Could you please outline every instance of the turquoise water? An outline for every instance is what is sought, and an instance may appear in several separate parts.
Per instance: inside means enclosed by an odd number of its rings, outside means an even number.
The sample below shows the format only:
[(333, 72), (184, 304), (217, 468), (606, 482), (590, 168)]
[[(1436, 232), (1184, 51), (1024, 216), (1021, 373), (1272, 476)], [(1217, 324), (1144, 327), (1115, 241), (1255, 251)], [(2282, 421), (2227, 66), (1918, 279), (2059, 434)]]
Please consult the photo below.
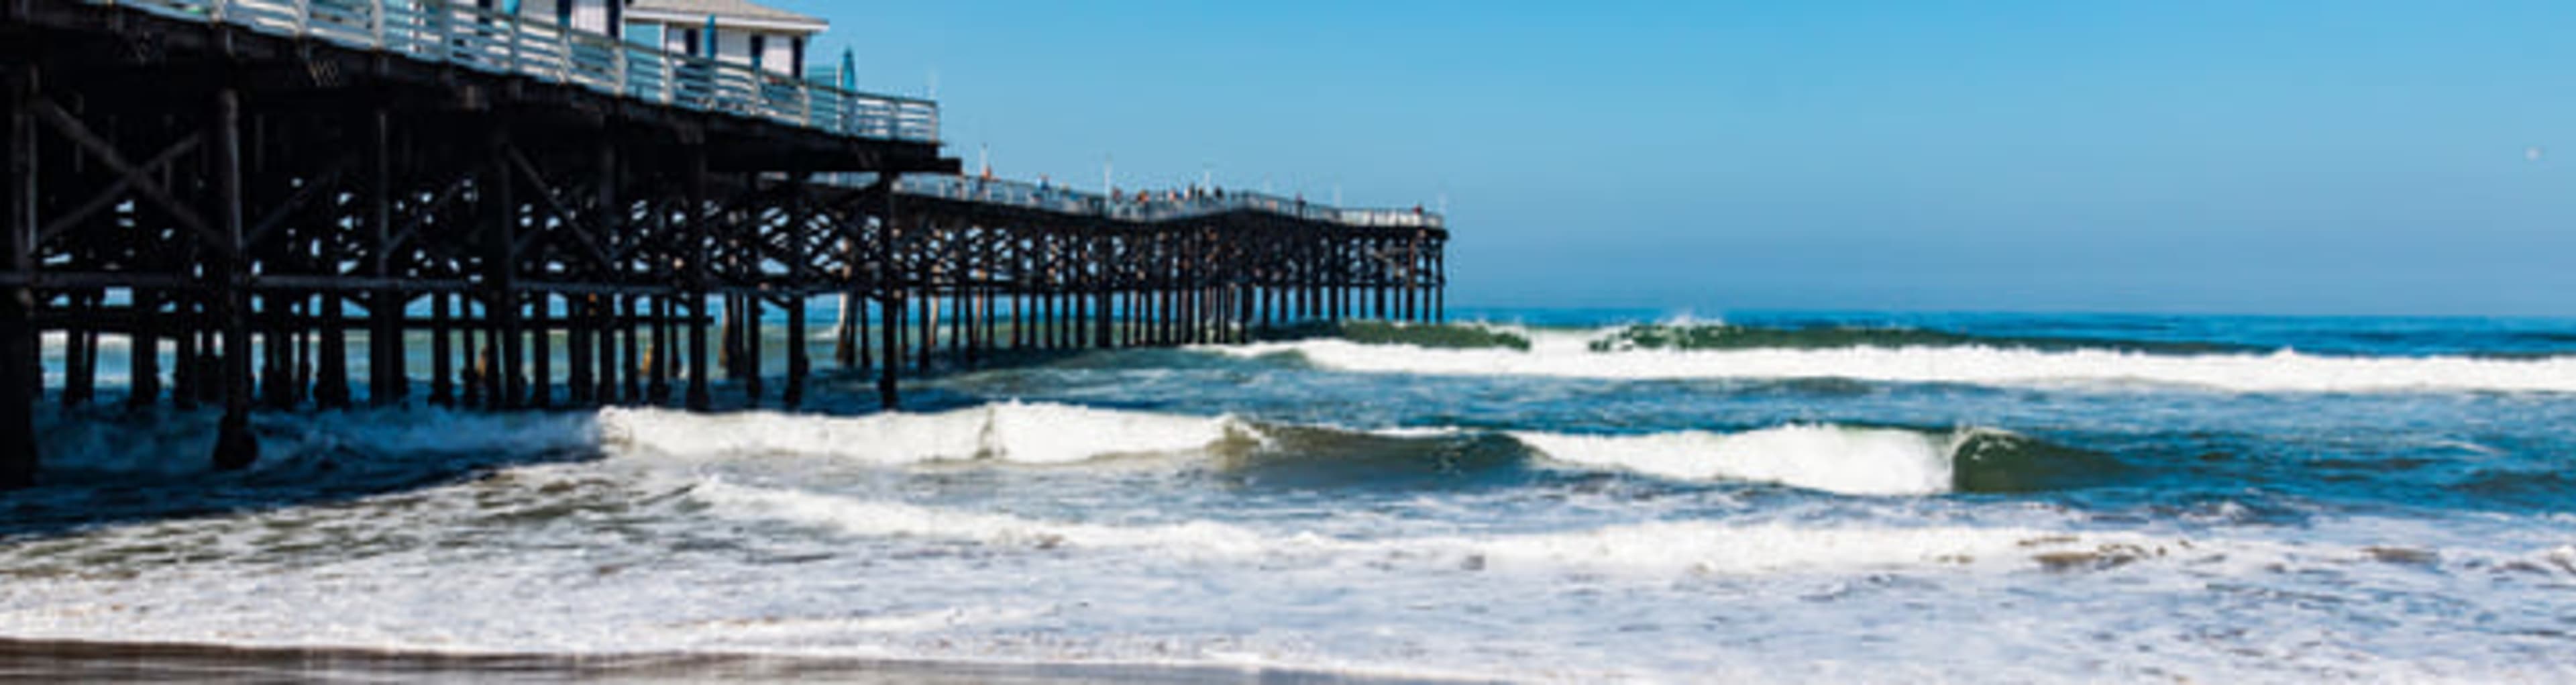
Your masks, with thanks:
[(2568, 681), (2576, 665), (2576, 357), (2576, 320), (1739, 312), (1694, 319), (1662, 311), (1453, 311), (1476, 325), (1376, 328), (1238, 346), (1086, 353), (914, 380), (904, 412), (879, 412), (868, 378), (826, 374), (818, 402), (797, 414), (743, 408), (709, 416), (654, 409), (504, 416), (413, 410), (260, 417), (270, 459), (248, 474), (203, 473), (212, 416), (46, 415), (47, 486), (0, 497), (0, 637), (570, 654), (682, 651), (966, 661), (1187, 664), (1521, 680), (1821, 680)]

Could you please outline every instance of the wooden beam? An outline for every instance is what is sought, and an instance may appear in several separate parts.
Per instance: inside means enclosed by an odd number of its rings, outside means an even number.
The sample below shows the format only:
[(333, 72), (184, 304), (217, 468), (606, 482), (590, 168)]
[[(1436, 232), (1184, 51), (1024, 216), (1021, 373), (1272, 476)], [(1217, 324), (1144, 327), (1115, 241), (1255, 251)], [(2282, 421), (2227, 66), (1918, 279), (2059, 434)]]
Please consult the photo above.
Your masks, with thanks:
[[(42, 392), (38, 333), (30, 320), (37, 303), (32, 289), (21, 284), (0, 291), (0, 491), (34, 486), (41, 461), (33, 424), (34, 396)], [(31, 66), (13, 68), (6, 74), (5, 99), (0, 99), (0, 116), (5, 116), (5, 141), (0, 141), (0, 162), (7, 173), (0, 178), (7, 186), (0, 194), (0, 246), (0, 265), (16, 275), (32, 277), (37, 268), (38, 199), (39, 185), (36, 130), (28, 108), (36, 98), (37, 70)]]
[[(218, 189), (217, 211), (222, 231), (213, 235), (219, 253), (208, 271), (218, 278), (222, 301), (222, 390), (224, 407), (213, 462), (221, 470), (241, 470), (257, 462), (260, 447), (248, 424), (252, 398), (251, 373), (249, 262), (247, 258), (241, 132), (242, 127), (240, 93), (227, 87), (216, 94), (214, 128), (216, 141), (213, 171)], [(185, 209), (171, 201), (167, 202), (176, 214)], [(152, 186), (143, 186), (148, 194)]]

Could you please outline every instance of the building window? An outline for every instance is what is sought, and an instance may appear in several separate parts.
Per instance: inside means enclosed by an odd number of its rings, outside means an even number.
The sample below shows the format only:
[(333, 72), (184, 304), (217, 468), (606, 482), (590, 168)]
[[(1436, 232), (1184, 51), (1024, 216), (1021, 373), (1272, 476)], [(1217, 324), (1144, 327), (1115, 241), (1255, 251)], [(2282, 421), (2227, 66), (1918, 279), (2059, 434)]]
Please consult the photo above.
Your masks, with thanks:
[(761, 34), (752, 34), (749, 39), (750, 62), (753, 69), (758, 70), (764, 68), (766, 52), (766, 36)]
[(558, 25), (569, 28), (572, 24), (574, 0), (556, 0)]
[(625, 34), (623, 15), (623, 8), (629, 0), (610, 0), (606, 4), (607, 19), (607, 33), (613, 38), (623, 38)]
[(791, 77), (802, 78), (806, 75), (806, 39), (800, 36), (791, 38)]
[(681, 34), (685, 44), (684, 54), (694, 57), (705, 56), (701, 54), (700, 29), (684, 29)]

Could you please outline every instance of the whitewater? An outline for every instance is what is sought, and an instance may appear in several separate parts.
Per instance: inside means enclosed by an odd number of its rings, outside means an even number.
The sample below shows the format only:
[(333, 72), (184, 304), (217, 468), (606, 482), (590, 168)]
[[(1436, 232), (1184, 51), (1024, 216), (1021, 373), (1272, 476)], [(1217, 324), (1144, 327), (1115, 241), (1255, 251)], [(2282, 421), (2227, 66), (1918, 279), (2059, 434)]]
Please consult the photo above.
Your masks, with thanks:
[(2566, 682), (2576, 676), (2576, 439), (2567, 322), (2241, 320), (2209, 317), (1787, 314), (1659, 324), (1598, 312), (1497, 313), (1493, 325), (1376, 329), (1234, 346), (1097, 352), (919, 378), (908, 406), (877, 408), (865, 377), (826, 376), (813, 404), (793, 411), (740, 404), (707, 415), (654, 407), (498, 415), (420, 408), (257, 415), (267, 457), (247, 473), (210, 473), (201, 463), (215, 424), (210, 412), (45, 412), (46, 485), (0, 499), (0, 639), (603, 659), (634, 655), (722, 655), (783, 660), (1142, 668), (1126, 675), (1565, 682), (1868, 681)]
[(1336, 370), (1413, 374), (1542, 376), (1628, 380), (1834, 378), (1884, 382), (2115, 387), (2166, 386), (2237, 392), (2382, 392), (2431, 391), (2576, 392), (2576, 358), (2501, 359), (2460, 356), (2414, 357), (2321, 356), (2286, 348), (2266, 353), (2164, 354), (2115, 349), (2044, 350), (1983, 344), (1952, 346), (1857, 346), (1827, 349), (1688, 350), (1684, 349), (1595, 349), (1616, 328), (1589, 332), (1519, 332), (1530, 340), (1531, 349), (1440, 349), (1371, 345), (1328, 339), (1226, 347), (1223, 352), (1247, 357), (1294, 354), (1318, 366)]

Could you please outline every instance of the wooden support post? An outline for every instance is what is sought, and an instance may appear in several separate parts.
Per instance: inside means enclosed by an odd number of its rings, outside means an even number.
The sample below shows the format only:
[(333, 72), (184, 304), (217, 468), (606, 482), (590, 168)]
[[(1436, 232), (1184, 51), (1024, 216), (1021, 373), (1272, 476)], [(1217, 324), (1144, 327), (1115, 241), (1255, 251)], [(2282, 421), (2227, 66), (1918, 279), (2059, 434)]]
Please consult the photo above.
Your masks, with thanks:
[(523, 365), (527, 352), (522, 313), (529, 299), (517, 285), (521, 256), (518, 250), (520, 210), (515, 198), (516, 175), (508, 156), (510, 144), (506, 129), (495, 130), (489, 143), (484, 202), (485, 222), (486, 314), (490, 320), (494, 343), (486, 346), (494, 359), (487, 372), (494, 377), (492, 408), (511, 411), (526, 406), (529, 384)]
[(1175, 333), (1168, 343), (1177, 346), (1194, 343), (1197, 332), (1197, 310), (1198, 302), (1195, 233), (1184, 229), (1177, 229), (1173, 236), (1176, 252), (1172, 257), (1174, 270), (1173, 295), (1174, 309), (1171, 316)]
[(327, 410), (343, 410), (352, 407), (352, 393), (348, 371), (346, 316), (341, 295), (334, 291), (323, 293), (319, 315), (319, 348), (315, 365), (317, 376), (314, 387), (314, 401), (317, 408)]
[(1183, 342), (1182, 327), (1184, 323), (1185, 287), (1183, 269), (1187, 266), (1182, 237), (1166, 232), (1159, 236), (1162, 247), (1157, 256), (1162, 262), (1158, 264), (1159, 286), (1159, 327), (1156, 341), (1157, 346), (1172, 346)]
[(248, 424), (252, 401), (249, 282), (250, 273), (249, 248), (245, 233), (240, 98), (236, 91), (228, 87), (217, 92), (214, 121), (216, 145), (213, 169), (218, 190), (218, 220), (228, 249), (218, 250), (221, 256), (212, 272), (219, 278), (223, 301), (223, 369), (224, 409), (212, 462), (220, 470), (243, 470), (257, 461), (261, 449)]
[(1033, 313), (1036, 329), (1031, 333), (1038, 339), (1037, 347), (1041, 349), (1061, 349), (1064, 345), (1062, 322), (1059, 311), (1061, 296), (1065, 286), (1051, 276), (1037, 284), (1034, 296), (1036, 309)]
[[(717, 341), (715, 367), (726, 380), (739, 383), (742, 379), (740, 317), (743, 308), (742, 297), (728, 292), (718, 298), (721, 302), (721, 316), (717, 325)], [(731, 262), (729, 258), (726, 262), (729, 271)]]
[(130, 311), (134, 314), (135, 324), (131, 329), (128, 350), (129, 393), (126, 406), (134, 411), (148, 409), (158, 401), (162, 391), (159, 349), (163, 331), (169, 328), (168, 320), (160, 313), (162, 298), (160, 290), (137, 288), (130, 291)]
[(98, 312), (95, 299), (88, 289), (65, 293), (64, 360), (64, 381), (60, 399), (65, 408), (85, 407), (95, 395), (97, 361), (94, 326)]
[(671, 294), (667, 292), (653, 297), (651, 305), (652, 315), (647, 325), (650, 331), (651, 345), (643, 363), (648, 369), (650, 378), (646, 402), (657, 406), (667, 404), (672, 396), (673, 366), (678, 363), (674, 343), (673, 318), (675, 310)]
[[(582, 342), (576, 343), (585, 358), (575, 364), (579, 400), (583, 405), (598, 406), (616, 403), (617, 395), (616, 308), (619, 297), (614, 294), (588, 294), (579, 296), (587, 316), (579, 325)], [(604, 235), (589, 238), (604, 240), (611, 236), (629, 235), (628, 216), (620, 202), (619, 187), (623, 176), (615, 142), (604, 137), (598, 145), (595, 171), (598, 177), (591, 215), (598, 219), (594, 224)], [(597, 279), (610, 282), (622, 281), (621, 264), (612, 262), (598, 265)], [(615, 249), (610, 245), (599, 245), (602, 250)]]
[(597, 389), (595, 360), (591, 357), (596, 348), (592, 339), (596, 324), (596, 294), (568, 294), (564, 296), (567, 370), (566, 401), (572, 407), (586, 407), (595, 405), (594, 394)]
[(1419, 323), (1427, 320), (1428, 305), (1427, 292), (1424, 286), (1427, 276), (1425, 256), (1420, 249), (1420, 238), (1408, 242), (1403, 277), (1404, 291), (1402, 297), (1404, 319), (1410, 322)]
[[(353, 406), (354, 394), (348, 366), (348, 340), (346, 294), (337, 288), (321, 292), (318, 307), (319, 329), (315, 334), (313, 398), (316, 408), (326, 410), (344, 410)], [(350, 258), (342, 249), (343, 242), (328, 236), (317, 236), (312, 240), (324, 273), (339, 274), (341, 262)], [(370, 217), (352, 217), (336, 213), (329, 217), (335, 225), (344, 220), (352, 220), (362, 227)], [(332, 195), (341, 192), (343, 188), (327, 188)]]
[[(763, 342), (760, 324), (766, 304), (762, 296), (755, 293), (740, 296), (739, 300), (745, 305), (738, 320), (741, 355), (742, 378), (747, 406), (757, 406), (766, 391), (762, 379), (763, 363)], [(745, 279), (757, 278), (757, 259), (744, 262)]]
[(976, 320), (980, 325), (977, 337), (978, 361), (1003, 347), (997, 339), (999, 311), (996, 306), (999, 278), (999, 241), (1003, 239), (1000, 232), (988, 227), (979, 244), (979, 265), (976, 310)]
[(683, 234), (689, 272), (690, 302), (688, 380), (686, 406), (691, 411), (704, 412), (712, 409), (712, 379), (708, 372), (708, 303), (712, 278), (711, 251), (712, 229), (708, 193), (708, 171), (707, 152), (702, 144), (691, 146), (687, 152), (686, 175), (687, 226)]
[(1336, 241), (1332, 267), (1337, 284), (1337, 310), (1334, 319), (1338, 322), (1364, 318), (1359, 285), (1362, 278), (1360, 264), (1364, 253), (1356, 239), (1347, 236)]
[[(207, 328), (205, 311), (200, 311), (201, 293), (174, 292), (172, 299), (174, 311), (174, 329), (171, 399), (174, 408), (185, 411), (194, 410), (205, 393), (204, 387), (210, 380), (202, 373), (203, 367), (199, 341)], [(173, 268), (191, 269), (196, 261), (193, 251), (186, 251)]]
[(295, 305), (285, 291), (257, 295), (259, 305), (255, 312), (262, 340), (259, 349), (261, 356), (258, 372), (259, 396), (270, 409), (285, 410), (294, 408), (293, 354), (294, 348), (289, 322), (295, 317)]
[[(845, 267), (840, 278), (840, 296), (836, 304), (837, 314), (835, 327), (834, 362), (844, 369), (859, 368), (858, 356), (859, 340), (862, 334), (857, 330), (864, 313), (859, 310), (860, 299), (850, 285), (853, 278), (851, 271), (856, 267)], [(844, 253), (848, 254), (852, 250), (845, 242)]]
[(612, 405), (619, 402), (619, 378), (621, 366), (618, 360), (617, 305), (620, 298), (614, 294), (588, 295), (591, 317), (588, 324), (594, 348), (591, 368), (595, 369), (595, 376), (587, 399), (594, 406)]
[(1233, 303), (1236, 308), (1235, 321), (1236, 331), (1232, 342), (1239, 344), (1252, 342), (1254, 328), (1256, 300), (1254, 287), (1247, 273), (1244, 281), (1238, 283), (1232, 293)]
[(521, 298), (527, 302), (528, 314), (539, 322), (527, 332), (531, 381), (528, 385), (526, 405), (538, 409), (553, 408), (553, 357), (552, 343), (555, 324), (560, 320), (553, 315), (555, 296), (550, 292), (536, 291)]
[[(463, 387), (463, 406), (475, 408), (489, 408), (488, 398), (495, 394), (493, 390), (495, 380), (492, 375), (490, 330), (485, 325), (475, 325), (489, 321), (488, 306), (470, 297), (459, 296), (459, 318), (471, 323), (461, 327), (461, 383)], [(483, 306), (482, 313), (478, 314), (477, 306)]]
[[(1085, 268), (1090, 292), (1089, 312), (1078, 314), (1077, 322), (1089, 321), (1093, 329), (1091, 347), (1099, 349), (1112, 349), (1118, 345), (1113, 339), (1113, 330), (1115, 323), (1113, 302), (1115, 277), (1108, 269), (1106, 264), (1095, 264)], [(1108, 236), (1093, 235), (1089, 240), (1093, 248), (1090, 253), (1095, 260), (1116, 258)], [(1068, 306), (1080, 311), (1085, 305), (1082, 298), (1076, 297)], [(1077, 336), (1074, 347), (1081, 347), (1081, 339)]]
[(432, 307), (431, 343), (431, 404), (442, 407), (454, 407), (457, 403), (455, 388), (455, 360), (452, 347), (453, 329), (450, 307), (455, 295), (448, 292), (434, 292), (429, 295)]
[(925, 272), (922, 284), (917, 288), (918, 300), (917, 348), (915, 358), (917, 370), (927, 374), (931, 369), (932, 358), (935, 354), (938, 337), (937, 304), (937, 293), (929, 284), (929, 277), (936, 272)]
[(566, 364), (564, 398), (566, 406), (576, 408), (594, 406), (593, 394), (597, 387), (595, 361), (592, 356), (596, 348), (592, 338), (596, 320), (595, 295), (584, 293), (566, 293), (561, 295), (564, 313), (560, 320), (565, 339), (565, 360)]
[(640, 296), (629, 294), (619, 296), (620, 315), (615, 325), (621, 339), (620, 360), (622, 371), (622, 400), (628, 404), (638, 404), (648, 401), (643, 389), (643, 365), (638, 325), (652, 326), (645, 323), (639, 303)]
[(879, 298), (880, 351), (882, 356), (877, 385), (881, 407), (888, 412), (900, 408), (896, 377), (901, 366), (900, 324), (903, 305), (899, 296), (901, 278), (895, 270), (894, 252), (901, 230), (896, 195), (893, 191), (896, 174), (880, 174), (873, 192), (884, 201), (876, 258), (877, 264), (875, 290)]
[(1446, 323), (1445, 304), (1445, 293), (1447, 282), (1445, 264), (1445, 241), (1434, 243), (1432, 255), (1434, 274), (1433, 309), (1433, 320), (1437, 323)]
[[(789, 408), (799, 407), (804, 401), (810, 367), (810, 343), (807, 339), (807, 302), (802, 283), (793, 284), (785, 304), (787, 321), (785, 347), (787, 369), (782, 401)], [(789, 248), (783, 259), (799, 268), (810, 263), (807, 234), (811, 230), (812, 216), (806, 211), (810, 196), (806, 176), (798, 175), (791, 180), (791, 205), (787, 213), (790, 222), (785, 227)]]
[[(32, 316), (37, 305), (33, 288), (23, 282), (0, 291), (0, 491), (34, 486), (40, 461), (33, 420), (35, 398), (42, 392), (39, 340)], [(35, 125), (30, 111), (37, 97), (36, 68), (27, 66), (10, 70), (5, 101), (0, 101), (0, 116), (6, 116), (6, 141), (0, 141), (0, 153), (5, 153), (5, 192), (0, 192), (0, 206), (7, 214), (0, 218), (0, 232), (5, 232), (5, 244), (0, 246), (0, 265), (21, 278), (36, 276), (39, 263), (37, 244), (40, 219), (37, 203), (39, 184)]]
[(800, 407), (804, 401), (810, 372), (809, 344), (806, 339), (807, 325), (806, 297), (800, 294), (790, 296), (786, 310), (787, 321), (786, 338), (787, 369), (782, 401), (789, 408)]
[[(369, 327), (370, 367), (369, 396), (371, 405), (382, 407), (398, 405), (410, 396), (404, 324), (406, 293), (393, 288), (380, 288), (371, 295), (367, 305), (373, 324)], [(393, 168), (390, 113), (382, 104), (373, 109), (369, 130), (369, 188), (366, 196), (369, 212), (368, 225), (369, 269), (376, 277), (390, 283), (394, 279), (392, 211), (393, 198), (392, 181)]]
[(966, 352), (972, 328), (968, 325), (972, 314), (968, 311), (971, 300), (971, 294), (962, 283), (963, 273), (953, 271), (950, 275), (952, 284), (946, 308), (950, 332), (947, 339), (951, 368), (965, 368), (969, 360)]
[(853, 314), (853, 325), (856, 331), (854, 342), (859, 354), (858, 363), (853, 369), (862, 370), (874, 368), (876, 355), (870, 351), (872, 343), (870, 318), (875, 315), (865, 307), (870, 297), (867, 291), (855, 290), (844, 296), (855, 303)]
[(1372, 275), (1371, 280), (1374, 302), (1373, 319), (1383, 321), (1390, 319), (1388, 283), (1391, 277), (1391, 272), (1386, 263), (1386, 249), (1382, 241), (1372, 241), (1370, 265)]

